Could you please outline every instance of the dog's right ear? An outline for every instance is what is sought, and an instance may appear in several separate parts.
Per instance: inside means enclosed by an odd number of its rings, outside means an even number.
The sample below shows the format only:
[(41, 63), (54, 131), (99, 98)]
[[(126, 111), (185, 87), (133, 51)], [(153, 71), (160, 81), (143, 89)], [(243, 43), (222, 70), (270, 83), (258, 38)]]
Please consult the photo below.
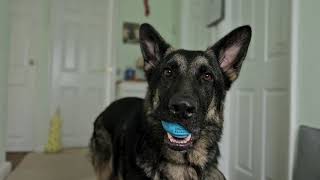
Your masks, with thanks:
[(238, 78), (241, 68), (243, 62), (246, 56), (250, 42), (252, 33), (251, 27), (247, 25), (248, 26), (242, 26), (235, 29), (221, 39), (206, 51), (210, 55), (216, 57), (220, 66), (225, 77), (225, 81), (226, 89), (229, 89), (232, 83)]
[(165, 41), (160, 35), (150, 24), (145, 23), (140, 26), (140, 28), (139, 37), (141, 50), (144, 60), (144, 70), (147, 72), (154, 68), (164, 56), (170, 45), (165, 42)]

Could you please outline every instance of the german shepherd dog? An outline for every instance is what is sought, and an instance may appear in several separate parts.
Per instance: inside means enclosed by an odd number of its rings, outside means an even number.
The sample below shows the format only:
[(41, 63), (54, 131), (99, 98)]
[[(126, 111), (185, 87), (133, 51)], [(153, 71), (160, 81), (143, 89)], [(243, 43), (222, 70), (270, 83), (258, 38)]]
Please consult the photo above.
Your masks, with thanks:
[[(98, 179), (103, 180), (113, 179), (134, 180), (218, 180), (225, 179), (224, 175), (217, 169), (218, 159), (220, 154), (218, 143), (222, 136), (224, 102), (226, 93), (237, 78), (248, 49), (251, 37), (251, 26), (242, 26), (232, 31), (205, 51), (199, 51), (176, 49), (170, 46), (150, 24), (141, 24), (139, 34), (141, 51), (144, 59), (144, 70), (148, 85), (148, 89), (145, 99), (135, 98), (126, 98), (115, 101), (103, 112), (97, 118), (94, 124), (94, 130), (90, 144), (92, 162)], [(175, 138), (162, 127), (161, 121), (165, 121), (178, 124), (188, 130), (191, 134), (184, 138)]]

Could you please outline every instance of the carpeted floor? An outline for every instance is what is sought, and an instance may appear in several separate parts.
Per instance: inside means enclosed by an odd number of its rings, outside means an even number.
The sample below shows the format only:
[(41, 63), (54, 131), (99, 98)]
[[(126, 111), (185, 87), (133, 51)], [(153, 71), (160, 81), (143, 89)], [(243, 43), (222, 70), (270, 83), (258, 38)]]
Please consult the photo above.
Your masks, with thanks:
[(92, 167), (89, 160), (88, 153), (87, 149), (72, 149), (70, 150), (66, 150), (60, 153), (56, 154), (31, 153), (27, 155), (14, 171), (10, 174), (7, 180), (95, 180), (95, 178)]

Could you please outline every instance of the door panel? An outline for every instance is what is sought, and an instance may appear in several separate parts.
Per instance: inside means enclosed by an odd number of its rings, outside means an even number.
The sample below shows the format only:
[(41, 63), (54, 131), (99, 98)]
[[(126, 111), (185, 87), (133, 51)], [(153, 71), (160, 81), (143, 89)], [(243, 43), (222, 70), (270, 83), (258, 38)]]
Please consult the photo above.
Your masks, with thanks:
[(257, 0), (241, 0), (237, 1), (233, 1), (233, 19), (236, 20), (235, 25), (251, 24), (253, 31), (253, 35), (247, 58), (240, 73), (240, 77), (234, 85), (231, 95), (231, 119), (235, 123), (230, 123), (232, 135), (231, 144), (231, 180), (283, 180), (287, 179), (288, 163), (288, 153), (289, 101), (289, 70), (290, 65), (289, 52), (289, 37), (290, 31), (288, 22), (290, 13), (288, 7), (290, 7), (289, 1), (267, 0), (255, 1)]
[(240, 123), (237, 124), (238, 129), (237, 134), (237, 156), (236, 154), (237, 159), (236, 161), (237, 163), (236, 168), (246, 174), (251, 175), (252, 175), (253, 167), (252, 155), (253, 145), (253, 126), (254, 108), (254, 104), (255, 94), (253, 90), (254, 89), (239, 89), (236, 94), (237, 102), (238, 103), (242, 102), (240, 103), (246, 104), (246, 106), (241, 106), (240, 104), (236, 104), (238, 108), (236, 113), (238, 118), (245, 120)]
[(287, 167), (288, 157), (288, 133), (288, 121), (285, 120), (290, 117), (285, 113), (289, 113), (288, 102), (287, 104), (289, 98), (286, 90), (282, 89), (264, 89), (263, 95), (264, 109), (265, 114), (263, 115), (266, 126), (266, 131), (265, 156), (266, 158), (264, 163), (266, 164), (265, 174), (266, 180), (286, 180), (288, 171)]
[(62, 135), (64, 146), (70, 147), (79, 146), (87, 146), (91, 135), (93, 122), (98, 114), (102, 111), (106, 102), (106, 88), (107, 75), (106, 68), (108, 64), (107, 48), (108, 40), (107, 33), (110, 28), (108, 14), (109, 0), (96, 0), (92, 1), (82, 0), (58, 0), (53, 2), (53, 9), (52, 13), (53, 21), (54, 42), (53, 47), (53, 85), (52, 112), (59, 107), (63, 122), (63, 135)]

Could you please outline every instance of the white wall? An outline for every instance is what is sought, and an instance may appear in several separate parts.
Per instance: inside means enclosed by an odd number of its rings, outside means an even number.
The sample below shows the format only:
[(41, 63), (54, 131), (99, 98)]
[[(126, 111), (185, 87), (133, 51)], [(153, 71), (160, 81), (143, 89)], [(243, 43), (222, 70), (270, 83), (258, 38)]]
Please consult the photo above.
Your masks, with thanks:
[(8, 40), (9, 35), (7, 34), (9, 34), (8, 27), (9, 29), (8, 20), (8, 0), (0, 0), (0, 165), (5, 159), (5, 147), (6, 123), (5, 123), (7, 119), (7, 80), (8, 74), (7, 70), (8, 56), (9, 38)]
[(320, 52), (319, 54), (320, 46), (319, 47), (320, 39), (320, 20), (319, 22), (320, 12), (319, 10), (320, 6), (320, 1), (316, 0), (300, 0), (299, 10), (298, 35), (298, 118), (299, 124), (308, 125), (308, 126), (320, 128), (320, 119), (319, 115), (320, 101)]

